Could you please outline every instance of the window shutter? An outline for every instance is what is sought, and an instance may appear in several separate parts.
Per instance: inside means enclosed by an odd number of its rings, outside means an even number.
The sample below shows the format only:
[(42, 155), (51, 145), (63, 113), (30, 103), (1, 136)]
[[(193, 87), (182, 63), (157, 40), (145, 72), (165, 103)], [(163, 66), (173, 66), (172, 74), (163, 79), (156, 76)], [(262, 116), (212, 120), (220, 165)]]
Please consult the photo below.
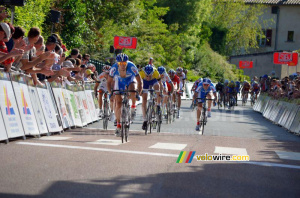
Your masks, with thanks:
[(272, 29), (267, 29), (266, 34), (266, 46), (271, 46), (272, 42)]

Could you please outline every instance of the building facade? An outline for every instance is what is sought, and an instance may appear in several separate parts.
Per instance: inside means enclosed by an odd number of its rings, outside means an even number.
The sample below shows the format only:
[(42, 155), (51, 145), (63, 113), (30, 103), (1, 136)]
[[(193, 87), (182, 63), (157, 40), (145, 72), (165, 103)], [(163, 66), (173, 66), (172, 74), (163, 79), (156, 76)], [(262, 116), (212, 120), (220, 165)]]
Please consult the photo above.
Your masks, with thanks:
[[(253, 77), (253, 73), (262, 75), (278, 69), (279, 65), (274, 65), (272, 56), (274, 52), (279, 51), (286, 51), (290, 52), (300, 49), (300, 0), (244, 0), (248, 5), (260, 3), (266, 6), (264, 13), (260, 19), (260, 23), (262, 24), (262, 30), (265, 34), (265, 38), (258, 38), (259, 48), (250, 50), (251, 53), (240, 56), (230, 56), (230, 63), (238, 65), (235, 60), (239, 60), (242, 58), (243, 60), (254, 61), (254, 65), (253, 70), (256, 70), (256, 72), (244, 69), (245, 74)], [(262, 61), (261, 58), (257, 59), (257, 57), (267, 57)], [(269, 23), (265, 23), (266, 20)]]

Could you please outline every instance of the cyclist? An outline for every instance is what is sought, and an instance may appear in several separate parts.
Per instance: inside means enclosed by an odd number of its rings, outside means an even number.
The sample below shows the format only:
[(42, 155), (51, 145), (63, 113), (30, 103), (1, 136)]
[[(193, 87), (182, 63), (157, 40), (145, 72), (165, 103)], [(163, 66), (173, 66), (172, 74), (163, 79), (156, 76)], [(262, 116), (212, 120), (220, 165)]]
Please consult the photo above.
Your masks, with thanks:
[[(171, 95), (172, 94), (174, 90), (174, 86), (169, 76), (166, 71), (165, 67), (161, 66), (157, 69), (158, 71), (161, 76), (161, 80), (163, 87), (163, 108), (162, 106), (163, 110), (164, 110), (168, 101), (168, 96), (169, 98), (168, 91)], [(168, 84), (170, 85), (170, 89), (169, 86), (166, 85)], [(166, 112), (165, 110), (164, 112)]]
[[(103, 109), (102, 111), (103, 106), (102, 104), (103, 92), (104, 94), (107, 90), (107, 80), (109, 71), (111, 67), (109, 65), (105, 65), (102, 70), (104, 71), (97, 77), (97, 79), (96, 83), (94, 87), (94, 92), (97, 99), (98, 92), (99, 94), (98, 100), (99, 108), (99, 113), (98, 115), (101, 119), (103, 115)], [(111, 97), (110, 102), (111, 103), (110, 106), (112, 114), (113, 114), (113, 97)], [(98, 91), (99, 84), (100, 86), (99, 90)]]
[(177, 118), (181, 117), (180, 116), (181, 99), (181, 97), (183, 94), (185, 88), (185, 84), (186, 76), (181, 67), (179, 67), (176, 69), (176, 73), (177, 75), (180, 79), (180, 89), (177, 93), (178, 97), (178, 105)]
[(236, 107), (237, 105), (237, 100), (238, 96), (236, 95), (240, 94), (240, 83), (241, 82), (237, 81), (235, 83), (235, 93), (234, 97), (235, 95)]
[(252, 97), (255, 92), (255, 98), (253, 99), (257, 100), (257, 95), (259, 94), (260, 88), (260, 87), (257, 81), (254, 81), (252, 84), (251, 95)]
[[(235, 91), (235, 85), (234, 81), (232, 81), (228, 84), (227, 89), (227, 101), (231, 100), (230, 99), (230, 95), (234, 95)], [(229, 108), (230, 110), (230, 107)]]
[[(142, 88), (142, 84), (140, 76), (138, 70), (138, 68), (131, 62), (126, 54), (121, 53), (117, 55), (116, 60), (118, 62), (114, 64), (111, 68), (109, 74), (107, 86), (108, 90), (109, 93), (112, 94), (111, 85), (114, 79), (114, 90), (120, 90), (120, 91), (128, 89), (128, 90), (133, 91), (135, 90), (134, 81), (135, 78), (137, 81), (137, 88), (139, 93), (141, 92)], [(116, 119), (117, 121), (116, 136), (120, 136), (121, 127), (120, 120), (121, 114), (122, 98), (120, 94), (120, 92), (116, 92), (115, 95), (115, 103), (116, 101), (115, 112)], [(130, 99), (132, 100), (131, 113), (136, 111), (135, 110), (136, 106), (135, 107), (136, 101), (136, 94), (132, 92), (131, 94), (130, 92)]]
[[(212, 90), (214, 97), (214, 103), (215, 103), (217, 99), (216, 90), (212, 83), (211, 82), (208, 78), (204, 78), (203, 80), (204, 81), (200, 83), (195, 91), (194, 95), (194, 99), (198, 98), (202, 98), (203, 99), (198, 99), (197, 119), (197, 121), (196, 130), (199, 131), (200, 129), (200, 119), (202, 108), (202, 103), (204, 102), (204, 98), (206, 97), (209, 99), (213, 98), (212, 97), (210, 93)], [(208, 103), (208, 112), (207, 116), (210, 117), (211, 117), (211, 100), (209, 100)]]
[(218, 103), (220, 103), (221, 108), (222, 106), (223, 92), (224, 86), (222, 82), (220, 81), (219, 81), (216, 86), (216, 90), (219, 94), (220, 96), (220, 98), (218, 98)]
[(245, 98), (245, 101), (249, 100), (248, 99), (248, 94), (251, 87), (251, 86), (248, 81), (245, 80), (243, 84), (242, 91), (241, 90), (242, 94), (242, 98)]
[[(172, 68), (168, 73), (170, 78), (171, 78), (173, 84), (174, 90), (175, 93), (177, 92), (178, 89), (179, 91), (180, 85), (180, 79), (176, 74), (176, 73)], [(167, 82), (168, 90), (172, 89), (171, 88), (171, 84)], [(175, 101), (176, 93), (175, 95), (173, 92), (172, 96), (173, 94), (173, 102), (175, 103)], [(177, 109), (175, 107), (175, 105), (174, 103), (173, 105), (174, 107), (173, 107), (176, 112)], [(178, 99), (177, 101), (177, 107), (178, 105)], [(176, 85), (176, 89), (175, 87)]]
[(148, 88), (149, 90), (152, 86), (153, 88), (157, 94), (157, 110), (158, 112), (161, 110), (160, 107), (161, 98), (159, 92), (162, 91), (161, 77), (158, 71), (151, 65), (146, 65), (140, 72), (140, 76), (143, 81), (142, 102), (142, 110), (144, 122), (143, 121), (142, 129), (145, 130), (147, 126), (147, 118), (146, 114), (147, 106)]

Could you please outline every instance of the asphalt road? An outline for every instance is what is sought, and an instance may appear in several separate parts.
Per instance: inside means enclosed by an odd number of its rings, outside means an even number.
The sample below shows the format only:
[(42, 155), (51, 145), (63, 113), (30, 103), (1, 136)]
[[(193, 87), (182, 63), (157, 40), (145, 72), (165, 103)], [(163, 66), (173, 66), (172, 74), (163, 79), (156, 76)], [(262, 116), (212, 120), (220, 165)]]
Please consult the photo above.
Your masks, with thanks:
[[(207, 123), (204, 136), (195, 131), (195, 113), (189, 109), (190, 101), (183, 101), (181, 112), (181, 117), (171, 124), (163, 124), (161, 133), (154, 132), (146, 136), (141, 130), (142, 118), (139, 106), (137, 117), (131, 127), (129, 143), (120, 144), (120, 138), (115, 137), (112, 123), (109, 124), (110, 131), (102, 131), (102, 121), (90, 125), (86, 128), (78, 128), (66, 131), (62, 135), (44, 136), (40, 139), (34, 138), (29, 138), (25, 141), (18, 139), (7, 144), (0, 143), (0, 197), (300, 197), (300, 138), (275, 125), (263, 118), (261, 114), (254, 112), (249, 106), (243, 107), (237, 106), (234, 111), (213, 109), (212, 116)], [(195, 151), (196, 155), (242, 154), (249, 155), (251, 161), (245, 162), (211, 161), (198, 161), (195, 157), (191, 163), (185, 163), (187, 156), (181, 164), (176, 162), (181, 151)]]

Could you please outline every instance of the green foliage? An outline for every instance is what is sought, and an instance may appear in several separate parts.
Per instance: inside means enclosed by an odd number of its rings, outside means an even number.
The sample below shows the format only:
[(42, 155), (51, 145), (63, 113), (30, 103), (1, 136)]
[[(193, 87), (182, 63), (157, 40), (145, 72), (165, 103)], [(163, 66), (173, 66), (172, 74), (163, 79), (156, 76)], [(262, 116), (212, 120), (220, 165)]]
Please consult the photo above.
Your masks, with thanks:
[(17, 6), (15, 7), (15, 11), (14, 26), (19, 26), (23, 27), (26, 31), (26, 33), (28, 32), (31, 27), (39, 27), (42, 32), (43, 32), (42, 24), (46, 21), (46, 18), (49, 13), (54, 0), (27, 0), (25, 6)]

